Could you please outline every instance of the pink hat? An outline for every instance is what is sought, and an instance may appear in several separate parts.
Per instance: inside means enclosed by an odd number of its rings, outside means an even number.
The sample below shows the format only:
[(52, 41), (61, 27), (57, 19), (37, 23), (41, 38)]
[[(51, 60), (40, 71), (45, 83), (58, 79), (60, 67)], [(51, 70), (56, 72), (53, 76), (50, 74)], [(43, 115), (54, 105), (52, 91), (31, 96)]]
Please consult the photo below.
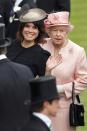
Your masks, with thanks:
[(47, 19), (44, 20), (45, 27), (48, 28), (52, 26), (65, 25), (71, 26), (69, 22), (69, 12), (65, 11), (60, 11), (62, 12), (53, 13), (49, 14)]

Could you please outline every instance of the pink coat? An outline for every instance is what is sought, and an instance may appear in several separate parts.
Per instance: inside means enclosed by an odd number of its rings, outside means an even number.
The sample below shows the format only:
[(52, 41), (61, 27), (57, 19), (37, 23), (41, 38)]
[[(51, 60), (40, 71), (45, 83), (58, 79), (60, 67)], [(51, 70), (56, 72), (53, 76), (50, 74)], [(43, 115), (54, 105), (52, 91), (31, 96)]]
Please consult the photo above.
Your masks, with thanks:
[[(63, 87), (64, 93), (62, 95), (60, 94), (59, 106), (58, 113), (56, 117), (57, 118), (53, 118), (53, 124), (55, 131), (75, 131), (75, 128), (71, 128), (69, 125), (69, 106), (71, 101), (72, 87), (72, 81), (76, 82), (75, 83), (75, 93), (78, 94), (85, 89), (86, 89), (87, 85), (87, 61), (85, 52), (83, 48), (69, 40), (66, 46), (60, 49), (59, 54), (61, 54), (62, 58), (60, 59), (62, 59), (60, 63), (52, 68), (51, 73), (52, 75), (56, 77), (57, 85), (60, 85), (58, 86)], [(47, 43), (42, 45), (42, 49), (43, 48), (51, 53), (51, 56), (55, 55), (54, 54), (54, 48), (52, 44), (50, 37), (47, 41)], [(54, 61), (53, 62), (54, 64)]]

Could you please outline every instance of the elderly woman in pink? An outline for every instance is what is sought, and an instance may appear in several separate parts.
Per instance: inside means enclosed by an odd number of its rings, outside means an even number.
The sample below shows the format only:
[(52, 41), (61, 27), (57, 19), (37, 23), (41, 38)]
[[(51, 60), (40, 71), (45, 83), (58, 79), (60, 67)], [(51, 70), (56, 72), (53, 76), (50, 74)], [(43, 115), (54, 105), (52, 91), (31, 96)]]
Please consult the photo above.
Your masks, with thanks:
[(76, 128), (74, 127), (70, 127), (69, 122), (69, 108), (71, 100), (72, 92), (72, 82), (76, 83), (75, 84), (75, 93), (78, 94), (82, 91), (87, 87), (87, 64), (86, 55), (84, 49), (67, 38), (70, 31), (72, 31), (73, 26), (69, 23), (69, 13), (65, 11), (64, 12), (60, 12), (49, 14), (47, 19), (44, 21), (46, 29), (47, 32), (50, 38), (47, 39), (45, 44), (42, 45), (43, 48), (51, 53), (51, 55), (48, 60), (46, 64), (46, 74), (50, 74), (56, 77), (57, 87), (59, 93), (60, 91), (60, 96), (58, 112), (56, 118), (52, 118), (53, 122), (54, 131), (76, 131)]

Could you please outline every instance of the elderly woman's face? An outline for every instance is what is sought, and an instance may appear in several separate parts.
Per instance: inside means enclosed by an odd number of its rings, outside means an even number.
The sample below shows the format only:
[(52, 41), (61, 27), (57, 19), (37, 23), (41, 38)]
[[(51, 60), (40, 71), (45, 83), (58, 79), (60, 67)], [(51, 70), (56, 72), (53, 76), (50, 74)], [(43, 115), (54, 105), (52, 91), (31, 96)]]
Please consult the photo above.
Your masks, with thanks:
[(48, 29), (48, 33), (50, 37), (51, 39), (52, 37), (53, 44), (58, 45), (63, 45), (63, 43), (64, 43), (66, 39), (68, 34), (68, 30), (67, 26), (54, 26), (56, 27), (51, 27)]
[(37, 27), (32, 23), (27, 23), (24, 27), (22, 32), (23, 36), (26, 41), (34, 41), (38, 36), (39, 32), (38, 27)]

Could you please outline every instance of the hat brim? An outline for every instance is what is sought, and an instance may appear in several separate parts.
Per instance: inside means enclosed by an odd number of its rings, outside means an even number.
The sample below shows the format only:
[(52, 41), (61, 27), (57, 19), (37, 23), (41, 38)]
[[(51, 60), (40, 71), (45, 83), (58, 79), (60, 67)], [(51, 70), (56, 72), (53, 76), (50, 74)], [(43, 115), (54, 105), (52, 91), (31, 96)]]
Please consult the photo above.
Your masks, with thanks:
[(6, 47), (11, 45), (11, 39), (9, 38), (5, 38), (4, 40), (0, 40), (0, 47)]
[(51, 24), (47, 26), (44, 27), (48, 28), (58, 26), (67, 26), (67, 28), (69, 29), (69, 33), (70, 32), (73, 30), (74, 26), (70, 24), (59, 24), (51, 25)]
[(30, 22), (34, 22), (42, 20), (46, 18), (47, 16), (46, 12), (41, 9), (37, 8), (32, 8), (34, 9), (30, 9), (26, 14), (22, 15), (19, 17), (19, 21), (25, 23)]
[(32, 103), (31, 105), (34, 105), (42, 102), (51, 100), (54, 99), (52, 100), (59, 99), (59, 95), (57, 93), (55, 96), (49, 97), (45, 98), (47, 97), (36, 100), (31, 100), (31, 104)]

